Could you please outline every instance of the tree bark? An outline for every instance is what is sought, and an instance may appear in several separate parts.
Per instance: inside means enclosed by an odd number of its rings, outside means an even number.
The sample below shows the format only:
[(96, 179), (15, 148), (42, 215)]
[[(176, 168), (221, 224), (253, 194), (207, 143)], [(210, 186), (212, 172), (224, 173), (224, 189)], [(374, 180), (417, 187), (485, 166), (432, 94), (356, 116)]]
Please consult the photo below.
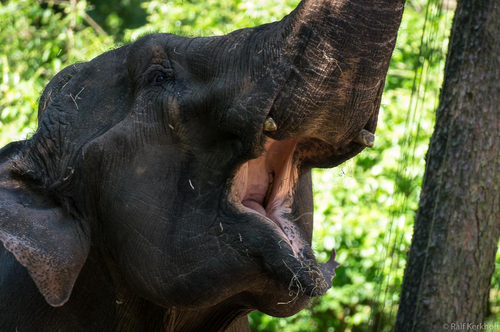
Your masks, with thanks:
[(500, 211), (500, 3), (496, 0), (459, 0), (452, 29), (444, 83), (438, 110), (435, 129), (427, 156), (427, 165), (411, 248), (405, 273), (395, 331), (441, 331), (457, 327), (459, 323), (483, 324), (499, 237)]

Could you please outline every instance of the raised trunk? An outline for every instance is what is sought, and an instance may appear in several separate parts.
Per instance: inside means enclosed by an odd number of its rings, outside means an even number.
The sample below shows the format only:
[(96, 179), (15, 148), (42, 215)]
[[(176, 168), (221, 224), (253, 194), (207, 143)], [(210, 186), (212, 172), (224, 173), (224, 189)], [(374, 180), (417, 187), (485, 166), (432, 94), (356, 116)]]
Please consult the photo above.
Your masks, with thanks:
[(461, 323), (470, 324), (483, 323), (495, 261), (500, 228), (500, 8), (496, 0), (477, 1), (466, 0), (459, 2), (452, 30), (449, 54), (440, 104), (438, 110), (435, 130), (427, 157), (427, 164), (419, 208), (415, 224), (415, 231), (406, 269), (395, 331), (441, 331), (445, 329), (465, 329)]
[[(283, 49), (293, 68), (282, 91), (277, 98), (271, 113), (279, 120), (282, 131), (269, 135), (274, 138), (288, 136), (309, 135), (318, 137), (335, 146), (343, 145), (347, 141), (352, 141), (364, 127), (373, 132), (376, 125), (381, 96), (404, 7), (404, 0), (370, 1), (304, 0), (299, 6), (284, 22), (283, 34), (287, 36)], [(318, 117), (323, 121), (318, 124)]]

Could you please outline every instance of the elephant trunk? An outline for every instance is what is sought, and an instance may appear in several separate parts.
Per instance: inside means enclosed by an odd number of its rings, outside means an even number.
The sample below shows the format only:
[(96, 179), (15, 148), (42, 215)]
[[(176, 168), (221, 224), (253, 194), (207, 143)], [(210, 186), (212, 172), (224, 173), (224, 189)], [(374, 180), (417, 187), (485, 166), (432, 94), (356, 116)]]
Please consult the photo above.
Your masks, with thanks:
[(340, 0), (304, 0), (292, 13), (281, 22), (282, 28), (279, 33), (286, 36), (282, 49), (292, 69), (283, 88), (277, 96), (269, 115), (274, 121), (278, 129), (268, 134), (272, 138), (281, 139), (293, 136), (305, 135), (319, 138), (336, 147), (342, 146), (351, 141), (360, 142), (359, 138), (365, 134), (364, 130), (373, 133), (375, 130), (382, 92), (404, 7), (404, 0), (362, 0), (358, 1)]

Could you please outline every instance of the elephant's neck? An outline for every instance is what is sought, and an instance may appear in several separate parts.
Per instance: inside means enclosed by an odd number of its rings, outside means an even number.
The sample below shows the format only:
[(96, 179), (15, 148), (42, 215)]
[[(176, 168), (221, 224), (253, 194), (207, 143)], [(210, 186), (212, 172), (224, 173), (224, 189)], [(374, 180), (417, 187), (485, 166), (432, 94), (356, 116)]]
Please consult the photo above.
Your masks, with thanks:
[(247, 315), (250, 311), (235, 303), (230, 300), (202, 310), (168, 309), (155, 304), (139, 296), (129, 288), (119, 274), (113, 263), (108, 264), (115, 287), (116, 301), (117, 323), (116, 331), (159, 332), (195, 332), (199, 331), (216, 332), (220, 331), (241, 332), (250, 332)]
[(247, 315), (245, 311), (228, 305), (220, 305), (210, 308), (202, 310), (183, 310), (165, 309), (137, 296), (130, 296), (118, 302), (118, 323), (116, 331), (129, 331), (148, 332), (152, 331), (171, 332), (205, 331), (210, 332), (226, 331), (235, 332), (250, 332)]
[(192, 311), (184, 310), (167, 310), (164, 317), (165, 319), (164, 330), (165, 332), (176, 331), (220, 331), (243, 332), (250, 332), (247, 315), (244, 315), (243, 311), (228, 307), (229, 306), (218, 306), (209, 309)]

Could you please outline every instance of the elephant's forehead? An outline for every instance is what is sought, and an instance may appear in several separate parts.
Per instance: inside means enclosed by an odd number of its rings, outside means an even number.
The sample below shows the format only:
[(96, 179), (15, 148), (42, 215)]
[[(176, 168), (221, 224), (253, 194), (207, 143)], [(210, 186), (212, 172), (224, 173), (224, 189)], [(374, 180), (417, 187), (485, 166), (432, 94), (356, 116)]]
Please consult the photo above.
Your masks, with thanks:
[(152, 59), (152, 64), (157, 64), (162, 65), (163, 60), (167, 57), (166, 53), (160, 45), (155, 45), (151, 47)]

